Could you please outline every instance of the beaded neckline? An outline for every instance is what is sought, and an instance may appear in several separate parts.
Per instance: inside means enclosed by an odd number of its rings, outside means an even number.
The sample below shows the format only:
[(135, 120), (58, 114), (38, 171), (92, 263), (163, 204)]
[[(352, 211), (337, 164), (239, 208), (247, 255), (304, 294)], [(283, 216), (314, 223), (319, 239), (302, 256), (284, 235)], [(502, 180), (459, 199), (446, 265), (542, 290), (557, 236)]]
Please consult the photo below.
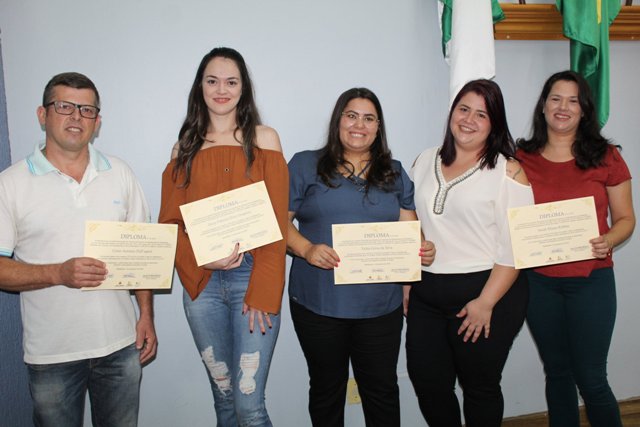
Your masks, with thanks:
[(438, 189), (434, 201), (433, 210), (434, 214), (439, 215), (443, 214), (445, 202), (449, 191), (455, 186), (467, 179), (480, 169), (480, 163), (477, 164), (449, 182), (446, 182), (442, 169), (442, 163), (440, 155), (440, 148), (435, 157), (435, 173), (438, 184)]

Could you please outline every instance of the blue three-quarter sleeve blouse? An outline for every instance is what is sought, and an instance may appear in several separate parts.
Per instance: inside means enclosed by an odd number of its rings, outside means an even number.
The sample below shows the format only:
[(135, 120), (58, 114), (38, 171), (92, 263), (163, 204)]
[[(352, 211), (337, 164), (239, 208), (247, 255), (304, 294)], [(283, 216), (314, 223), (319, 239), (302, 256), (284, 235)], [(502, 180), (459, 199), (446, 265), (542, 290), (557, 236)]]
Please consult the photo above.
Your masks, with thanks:
[[(373, 187), (366, 194), (364, 190), (365, 181), (357, 178), (353, 181), (339, 175), (335, 179), (336, 188), (327, 187), (316, 173), (320, 151), (304, 151), (294, 155), (289, 163), (290, 185), (289, 211), (295, 213), (300, 233), (313, 244), (323, 243), (332, 246), (331, 224), (398, 221), (401, 209), (414, 210), (414, 186), (399, 161), (393, 160), (392, 166), (399, 174), (391, 190), (387, 192)], [(289, 295), (292, 300), (317, 314), (340, 318), (368, 318), (382, 316), (398, 308), (402, 302), (402, 286), (398, 283), (335, 285), (333, 269), (326, 270), (310, 265), (303, 258), (293, 257), (289, 283)]]

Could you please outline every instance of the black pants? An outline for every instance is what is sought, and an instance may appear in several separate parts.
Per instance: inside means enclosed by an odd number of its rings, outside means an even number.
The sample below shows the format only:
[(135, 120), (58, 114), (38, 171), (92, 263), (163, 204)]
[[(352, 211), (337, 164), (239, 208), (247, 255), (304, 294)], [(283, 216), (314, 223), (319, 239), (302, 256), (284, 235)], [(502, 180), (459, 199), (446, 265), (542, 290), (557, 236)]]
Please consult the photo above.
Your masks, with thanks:
[(456, 377), (463, 389), (465, 422), (467, 427), (500, 427), (504, 405), (500, 384), (502, 371), (513, 341), (524, 321), (528, 297), (528, 285), (525, 274), (521, 274), (511, 288), (495, 306), (492, 313), (489, 338), (484, 339), (484, 332), (475, 343), (463, 341), (463, 335), (458, 335), (457, 331), (463, 320), (455, 316), (465, 304), (479, 295), (491, 271), (484, 271), (470, 274), (440, 274), (422, 273), (422, 280), (412, 286), (409, 302), (406, 347), (408, 372), (417, 395), (421, 411), (430, 427), (459, 427), (461, 423), (460, 409), (455, 392)]
[(403, 322), (402, 307), (380, 317), (364, 319), (345, 319), (323, 316), (312, 312), (296, 302), (290, 300), (290, 309), (296, 332), (307, 362), (310, 379), (309, 402), (309, 410), (313, 426), (318, 427), (344, 427), (344, 409), (350, 359), (362, 402), (366, 426), (395, 427), (400, 426), (399, 389), (397, 383), (397, 365)]

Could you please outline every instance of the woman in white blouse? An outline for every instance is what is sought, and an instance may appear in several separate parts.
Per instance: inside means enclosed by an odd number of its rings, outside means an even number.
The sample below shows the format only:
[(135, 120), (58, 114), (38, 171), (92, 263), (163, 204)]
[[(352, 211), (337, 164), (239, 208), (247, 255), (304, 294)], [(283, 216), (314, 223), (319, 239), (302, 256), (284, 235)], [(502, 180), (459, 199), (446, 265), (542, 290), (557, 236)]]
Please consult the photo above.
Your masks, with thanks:
[(526, 278), (514, 269), (507, 217), (507, 208), (533, 204), (533, 195), (524, 172), (514, 158), (515, 146), (507, 125), (502, 94), (497, 84), (487, 80), (477, 80), (466, 83), (454, 100), (442, 146), (428, 149), (418, 157), (411, 172), (416, 187), (415, 194), (416, 210), (422, 225), (425, 238), (434, 242), (438, 252), (431, 266), (423, 266), (422, 280), (410, 286), (407, 320), (408, 327), (406, 345), (409, 375), (417, 395), (423, 415), (430, 427), (461, 425), (460, 409), (455, 392), (456, 378), (463, 389), (465, 422), (468, 427), (500, 426), (503, 413), (503, 400), (500, 386), (501, 374), (513, 341), (524, 321), (528, 295)]

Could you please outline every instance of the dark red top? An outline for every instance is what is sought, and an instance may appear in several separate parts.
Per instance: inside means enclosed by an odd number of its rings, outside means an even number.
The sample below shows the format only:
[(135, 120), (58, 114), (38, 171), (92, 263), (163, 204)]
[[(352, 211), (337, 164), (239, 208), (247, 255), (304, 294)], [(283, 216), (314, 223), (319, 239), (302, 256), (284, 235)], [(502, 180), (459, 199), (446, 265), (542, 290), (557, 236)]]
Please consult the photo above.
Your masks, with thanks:
[[(523, 167), (532, 186), (536, 204), (590, 196), (594, 196), (600, 235), (605, 234), (610, 228), (608, 221), (609, 203), (606, 187), (615, 186), (632, 178), (630, 172), (619, 151), (615, 146), (610, 145), (605, 156), (604, 165), (586, 170), (579, 169), (573, 159), (566, 162), (553, 162), (546, 159), (539, 153), (527, 153), (518, 149), (517, 157)], [(588, 277), (593, 269), (613, 266), (612, 259), (609, 255), (606, 259), (593, 259), (536, 268), (535, 272), (552, 277)]]

